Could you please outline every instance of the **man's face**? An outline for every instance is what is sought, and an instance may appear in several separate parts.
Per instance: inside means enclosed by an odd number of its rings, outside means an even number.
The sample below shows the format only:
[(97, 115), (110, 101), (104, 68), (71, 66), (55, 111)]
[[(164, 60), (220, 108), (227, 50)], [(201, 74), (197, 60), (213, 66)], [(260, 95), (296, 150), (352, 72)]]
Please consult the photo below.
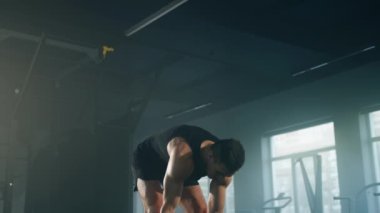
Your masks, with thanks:
[(212, 179), (215, 179), (227, 176), (227, 172), (228, 174), (226, 167), (220, 162), (215, 161), (215, 158), (211, 158), (208, 164), (207, 171), (207, 176)]

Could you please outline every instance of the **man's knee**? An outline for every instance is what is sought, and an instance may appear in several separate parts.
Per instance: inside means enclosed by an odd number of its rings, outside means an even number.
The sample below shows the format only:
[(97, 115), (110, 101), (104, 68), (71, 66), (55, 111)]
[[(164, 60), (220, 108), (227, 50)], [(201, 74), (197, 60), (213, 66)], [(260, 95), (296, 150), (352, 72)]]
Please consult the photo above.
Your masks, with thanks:
[(158, 197), (151, 198), (145, 201), (145, 213), (160, 213), (161, 205), (162, 207), (162, 201), (163, 203), (162, 197), (158, 196)]
[(190, 201), (186, 201), (181, 203), (186, 210), (186, 212), (191, 213), (207, 213), (207, 205), (203, 202)]
[(207, 208), (206, 204), (202, 204), (200, 205), (196, 205), (195, 209), (194, 207), (194, 212), (207, 213)]
[(145, 207), (145, 213), (160, 213), (161, 205), (157, 204), (153, 205), (150, 205)]

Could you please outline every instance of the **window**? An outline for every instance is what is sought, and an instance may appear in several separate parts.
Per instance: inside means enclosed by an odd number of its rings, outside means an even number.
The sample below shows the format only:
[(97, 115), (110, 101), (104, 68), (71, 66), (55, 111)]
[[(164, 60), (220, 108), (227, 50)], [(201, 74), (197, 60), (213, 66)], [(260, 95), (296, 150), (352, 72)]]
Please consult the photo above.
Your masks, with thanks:
[(373, 160), (374, 164), (375, 178), (376, 182), (380, 182), (380, 167), (379, 163), (380, 157), (380, 111), (377, 111), (369, 113), (370, 136), (370, 141), (372, 145), (373, 153)]
[[(365, 164), (364, 166), (366, 174), (366, 180), (367, 184), (371, 184), (376, 182), (379, 183), (380, 181), (380, 120), (380, 110), (372, 111), (364, 114), (365, 120), (365, 125), (363, 145)], [(380, 212), (380, 196), (374, 197), (370, 196), (370, 197), (367, 196), (368, 207), (370, 212)], [(380, 187), (369, 189), (376, 193), (380, 192)]]
[[(335, 147), (334, 124), (331, 122), (311, 127), (269, 136), (263, 146), (269, 146), (263, 154), (270, 157), (265, 157), (266, 161), (264, 167), (270, 168), (267, 172), (271, 180), (266, 183), (266, 198), (268, 199), (276, 197), (281, 193), (291, 197), (292, 201), (287, 207), (283, 209), (282, 213), (306, 213), (310, 212), (307, 196), (306, 185), (304, 181), (306, 177), (311, 182), (312, 190), (315, 193), (318, 181), (321, 192), (321, 207), (324, 213), (337, 213), (341, 211), (340, 202), (334, 200), (333, 197), (339, 195), (339, 187)], [(321, 176), (316, 176), (317, 165), (321, 165)], [(306, 175), (302, 175), (301, 164), (301, 160), (306, 172)], [(320, 161), (320, 164), (315, 163)]]

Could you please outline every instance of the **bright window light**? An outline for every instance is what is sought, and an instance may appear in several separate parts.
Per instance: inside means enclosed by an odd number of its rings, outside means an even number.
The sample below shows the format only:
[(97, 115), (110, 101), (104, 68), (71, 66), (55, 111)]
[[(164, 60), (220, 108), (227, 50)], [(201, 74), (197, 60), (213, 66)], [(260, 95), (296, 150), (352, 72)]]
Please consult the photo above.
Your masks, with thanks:
[(272, 157), (278, 157), (286, 155), (299, 153), (313, 150), (323, 148), (336, 146), (335, 145), (334, 127), (333, 123), (324, 124), (303, 129), (272, 136), (271, 139)]
[(271, 184), (272, 197), (276, 197), (279, 193), (285, 193), (285, 196), (290, 196), (293, 200), (287, 207), (282, 210), (282, 213), (309, 213), (310, 211), (304, 182), (300, 167), (295, 164), (296, 160), (301, 158), (304, 164), (310, 181), (315, 192), (315, 165), (313, 160), (313, 156), (320, 155), (322, 163), (322, 193), (323, 211), (326, 213), (341, 213), (341, 206), (339, 201), (336, 201), (332, 198), (340, 194), (335, 145), (334, 124), (331, 122), (306, 128), (270, 136), (269, 139), (271, 165), (271, 175), (272, 179)]

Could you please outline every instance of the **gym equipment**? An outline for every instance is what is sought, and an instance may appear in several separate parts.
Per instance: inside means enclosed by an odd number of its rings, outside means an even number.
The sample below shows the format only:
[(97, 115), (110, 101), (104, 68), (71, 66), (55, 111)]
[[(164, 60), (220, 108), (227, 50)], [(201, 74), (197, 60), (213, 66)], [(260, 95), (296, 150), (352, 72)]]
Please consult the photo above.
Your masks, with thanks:
[[(281, 210), (287, 206), (288, 206), (292, 199), (291, 197), (287, 197), (283, 196), (285, 195), (284, 193), (280, 193), (276, 198), (268, 199), (270, 200), (265, 201), (262, 208), (264, 211), (269, 210), (273, 210), (274, 213), (281, 213)], [(283, 203), (282, 205), (274, 206), (275, 205), (267, 206), (270, 203), (275, 204), (273, 203), (277, 201), (283, 201)]]
[[(380, 187), (380, 182), (376, 182), (378, 183), (374, 183), (364, 186), (355, 196), (355, 198), (339, 196), (336, 196), (332, 199), (337, 200), (343, 200), (347, 202), (348, 209), (348, 213), (351, 213), (353, 208), (355, 210), (354, 213), (361, 213), (363, 208), (363, 196), (369, 189), (373, 188)], [(380, 196), (380, 194), (379, 192), (375, 192), (371, 194), (376, 197), (379, 196)]]

